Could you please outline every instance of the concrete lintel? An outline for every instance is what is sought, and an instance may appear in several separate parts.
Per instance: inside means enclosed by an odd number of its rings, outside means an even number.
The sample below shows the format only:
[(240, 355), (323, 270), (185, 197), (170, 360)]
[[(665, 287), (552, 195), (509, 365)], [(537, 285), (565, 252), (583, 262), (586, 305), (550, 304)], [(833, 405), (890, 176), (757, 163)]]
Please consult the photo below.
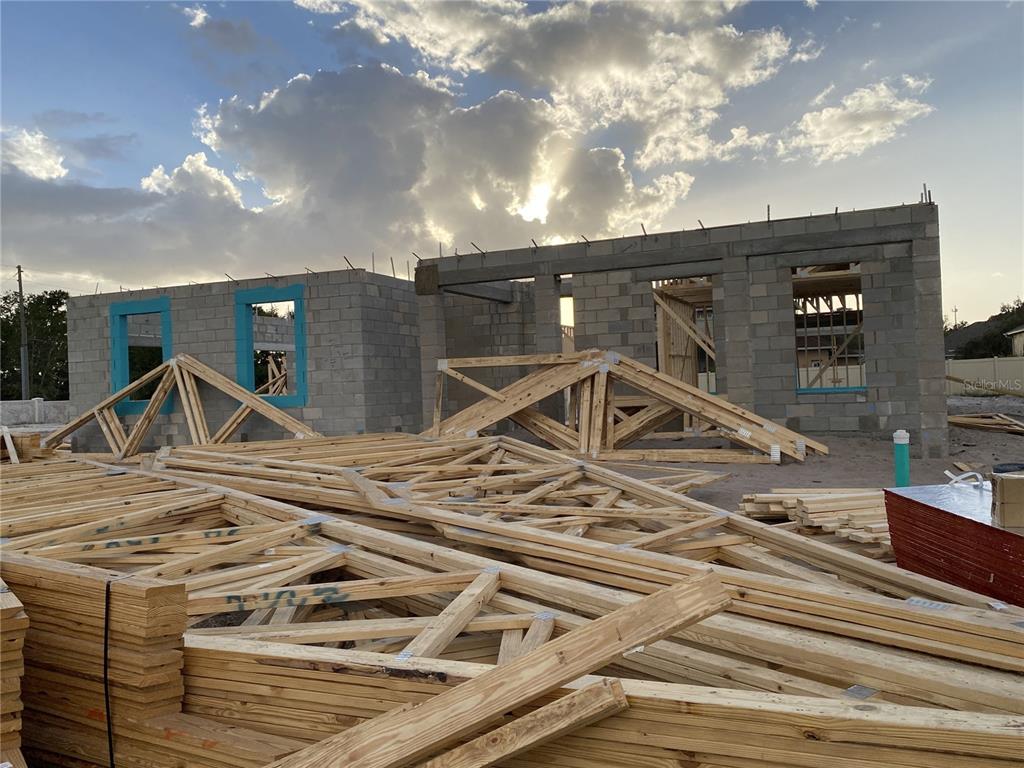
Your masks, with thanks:
[(514, 294), (511, 281), (494, 281), (496, 282), (470, 284), (466, 285), (446, 286), (443, 292), (509, 304), (514, 303)]
[(722, 260), (710, 260), (643, 268), (634, 271), (634, 279), (638, 281), (698, 277), (722, 273)]

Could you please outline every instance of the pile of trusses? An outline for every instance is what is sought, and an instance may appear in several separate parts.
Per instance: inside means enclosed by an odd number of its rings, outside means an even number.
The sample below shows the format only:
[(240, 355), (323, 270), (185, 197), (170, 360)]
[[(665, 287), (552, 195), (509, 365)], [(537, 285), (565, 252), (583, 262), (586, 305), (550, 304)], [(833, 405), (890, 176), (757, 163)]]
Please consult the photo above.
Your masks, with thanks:
[(109, 765), (107, 724), (118, 766), (372, 767), (539, 766), (762, 768), (877, 767), (1009, 768), (1019, 764), (1024, 737), (1024, 610), (704, 504), (673, 490), (688, 478), (649, 483), (505, 437), (432, 439), (389, 435), (176, 448), (159, 454), (152, 471), (68, 459), (10, 468), (1, 477), (3, 576), (21, 598), (31, 621), (26, 647), (24, 737), (29, 756), (69, 765)]
[[(558, 449), (600, 459), (637, 461), (778, 462), (784, 455), (802, 462), (808, 450), (827, 455), (827, 446), (625, 356), (612, 352), (593, 350), (578, 353), (451, 359), (439, 360), (433, 427), (424, 434), (445, 437), (471, 437), (507, 418)], [(747, 450), (698, 449), (624, 450), (627, 445), (651, 435), (659, 427), (676, 419), (683, 413), (715, 428), (715, 434)], [(498, 391), (463, 373), (468, 368), (491, 368), (501, 366), (537, 366), (536, 370)], [(486, 398), (443, 420), (444, 379), (452, 378), (484, 394)], [(560, 398), (569, 402), (564, 423), (545, 413), (539, 405), (546, 401), (557, 410)], [(694, 436), (706, 435), (706, 427), (696, 426)]]
[[(260, 394), (280, 394), (286, 386), (286, 371), (279, 370), (274, 363), (270, 364), (270, 379), (259, 391), (251, 392), (191, 356), (180, 354), (164, 362), (48, 436), (43, 443), (47, 446), (54, 446), (95, 419), (115, 457), (121, 459), (134, 455), (139, 451), (146, 436), (170, 397), (176, 396), (184, 413), (192, 445), (225, 444), (252, 413), (256, 413), (268, 419), (296, 437), (320, 435), (305, 424), (265, 401)], [(200, 382), (238, 401), (238, 407), (221, 426), (211, 434), (200, 395)], [(126, 431), (116, 411), (118, 404), (155, 382), (156, 386), (138, 420)]]

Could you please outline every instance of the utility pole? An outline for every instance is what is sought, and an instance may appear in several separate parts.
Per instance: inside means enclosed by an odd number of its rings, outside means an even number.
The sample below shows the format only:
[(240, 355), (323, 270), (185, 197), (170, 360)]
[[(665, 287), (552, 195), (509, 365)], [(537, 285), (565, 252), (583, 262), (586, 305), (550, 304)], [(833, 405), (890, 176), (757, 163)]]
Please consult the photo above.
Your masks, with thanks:
[(954, 327), (956, 327), (957, 323), (957, 317), (958, 309), (955, 305), (953, 309), (954, 317)]
[(22, 275), (23, 271), (21, 265), (17, 265), (17, 269), (19, 300), (20, 332), (21, 341), (20, 354), (21, 382), (21, 394), (23, 400), (30, 400), (30, 381), (28, 365), (29, 358), (27, 325), (26, 321)]

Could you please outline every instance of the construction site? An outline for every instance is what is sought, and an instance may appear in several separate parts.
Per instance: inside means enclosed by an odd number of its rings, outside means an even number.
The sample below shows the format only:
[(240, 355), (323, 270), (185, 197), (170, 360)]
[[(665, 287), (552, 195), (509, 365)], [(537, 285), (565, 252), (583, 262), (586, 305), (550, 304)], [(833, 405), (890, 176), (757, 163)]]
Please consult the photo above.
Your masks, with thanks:
[(24, 427), (4, 427), (1, 486), (2, 760), (9, 766), (177, 768), (464, 768), (497, 765), (519, 768), (1007, 768), (1024, 765), (1024, 468), (1022, 390), (988, 385), (995, 406), (953, 408), (965, 381), (948, 372), (943, 337), (938, 205), (919, 204), (420, 260), (413, 281), (352, 269), (81, 296), (68, 300), (69, 403), (35, 403)]

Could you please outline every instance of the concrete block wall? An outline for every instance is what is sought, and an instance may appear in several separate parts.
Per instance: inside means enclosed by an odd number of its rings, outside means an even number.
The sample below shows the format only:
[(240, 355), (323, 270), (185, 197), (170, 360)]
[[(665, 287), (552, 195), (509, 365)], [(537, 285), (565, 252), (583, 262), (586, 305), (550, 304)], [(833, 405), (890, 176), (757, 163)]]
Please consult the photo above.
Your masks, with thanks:
[(34, 398), (27, 400), (10, 400), (0, 401), (0, 425), (9, 426), (44, 424), (62, 424), (68, 422), (77, 415), (70, 402), (66, 400), (56, 401), (47, 401), (42, 398)]
[[(535, 310), (533, 287), (530, 283), (514, 283), (513, 288), (513, 303), (505, 303), (458, 295), (444, 295), (446, 358), (519, 355), (537, 353)], [(500, 389), (524, 375), (526, 371), (518, 367), (477, 368), (466, 372), (469, 376), (494, 389)], [(446, 383), (446, 396), (443, 414), (447, 415), (480, 400), (481, 393), (448, 377)]]
[[(915, 453), (941, 458), (948, 449), (942, 346), (938, 208), (931, 204), (915, 204), (737, 225), (477, 254), (451, 259), (426, 260), (417, 268), (417, 281), (422, 279), (421, 312), (446, 312), (445, 287), (533, 277), (537, 293), (536, 318), (550, 316), (553, 275), (572, 274), (576, 348), (598, 347), (615, 350), (655, 366), (657, 329), (651, 279), (711, 275), (715, 326), (717, 391), (730, 400), (801, 431), (822, 434), (870, 434), (883, 439), (899, 428), (910, 430)], [(853, 262), (861, 263), (867, 387), (864, 392), (798, 393), (792, 268)], [(462, 313), (456, 325), (434, 318), (436, 334), (444, 323), (449, 338), (473, 317)], [(547, 344), (543, 327), (535, 336), (538, 352)], [(477, 349), (462, 354), (487, 354)]]
[(584, 350), (590, 348), (613, 349), (649, 365), (656, 365), (656, 329), (655, 306), (651, 281), (637, 278), (633, 270), (586, 273), (572, 276), (576, 350)]
[[(733, 255), (722, 260), (722, 271), (713, 282), (719, 391), (727, 392), (730, 400), (804, 433), (867, 434), (885, 438), (898, 429), (910, 430), (915, 455), (943, 457), (948, 449), (938, 239), (938, 215), (936, 206), (906, 206), (784, 222), (789, 232), (805, 232), (906, 226), (906, 240), (871, 246), (825, 248), (746, 256), (746, 240), (729, 245)], [(859, 261), (863, 304), (866, 390), (861, 392), (798, 393), (791, 268)]]
[[(233, 380), (237, 377), (234, 292), (256, 288), (304, 285), (308, 396), (305, 406), (286, 410), (325, 435), (346, 434), (370, 431), (420, 430), (420, 400), (419, 321), (412, 283), (355, 269), (271, 278), (203, 284), (70, 298), (68, 306), (70, 401), (78, 411), (90, 408), (111, 393), (111, 351), (109, 310), (111, 303), (170, 296), (172, 352), (190, 354)], [(183, 414), (177, 406), (172, 413), (159, 417), (145, 448), (188, 443), (188, 433)], [(235, 401), (199, 385), (208, 422), (214, 430), (236, 409)], [(281, 429), (258, 416), (251, 416), (238, 432), (251, 441), (282, 436)], [(105, 442), (94, 424), (76, 433), (77, 442), (81, 450), (105, 450)], [(139, 416), (126, 414), (124, 420), (129, 427)]]

